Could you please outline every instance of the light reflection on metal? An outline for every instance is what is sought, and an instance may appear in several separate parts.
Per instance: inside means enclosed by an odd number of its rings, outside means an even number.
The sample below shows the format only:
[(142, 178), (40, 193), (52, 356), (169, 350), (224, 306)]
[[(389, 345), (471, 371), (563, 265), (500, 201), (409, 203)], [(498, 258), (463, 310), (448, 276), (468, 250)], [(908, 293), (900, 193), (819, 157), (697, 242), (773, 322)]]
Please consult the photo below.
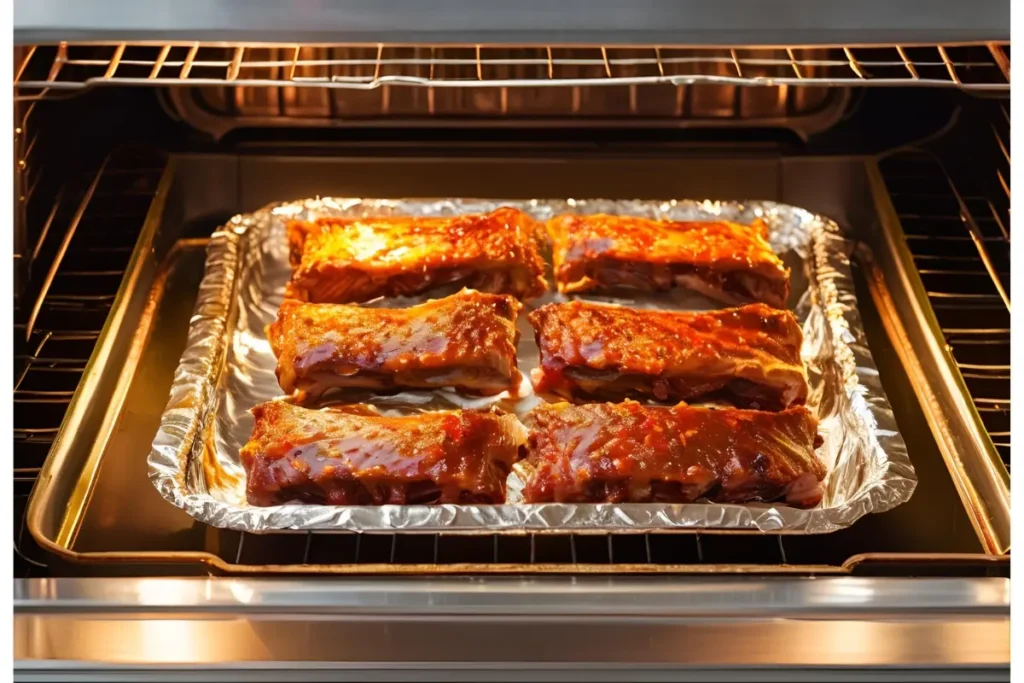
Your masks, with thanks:
[[(218, 85), (227, 83), (265, 87), (318, 87), (372, 90), (388, 84), (442, 88), (616, 85), (686, 84), (705, 83), (772, 86), (785, 85), (847, 86), (852, 85), (922, 85), (1005, 92), (1009, 90), (1009, 61), (1002, 44), (984, 43), (991, 61), (950, 55), (950, 50), (960, 45), (927, 46), (935, 55), (911, 58), (905, 45), (871, 45), (872, 55), (889, 50), (892, 56), (865, 58), (862, 46), (789, 46), (781, 48), (734, 47), (729, 49), (658, 46), (653, 55), (638, 57), (628, 48), (600, 46), (597, 50), (573, 49), (570, 57), (554, 56), (552, 46), (514, 49), (481, 45), (474, 45), (472, 57), (453, 56), (461, 47), (431, 48), (430, 60), (399, 55), (407, 46), (310, 46), (336, 55), (298, 59), (296, 45), (237, 44), (225, 51), (224, 44), (176, 43), (161, 43), (155, 55), (134, 50), (130, 59), (123, 59), (127, 48), (144, 47), (140, 44), (116, 43), (111, 56), (101, 56), (111, 44), (97, 43), (60, 44), (53, 56), (34, 49), (15, 74), (16, 99), (38, 99), (43, 89), (71, 90), (98, 85)], [(435, 74), (435, 67), (475, 66), (476, 78)], [(147, 77), (118, 76), (118, 65), (148, 67)], [(949, 78), (919, 76), (921, 67), (943, 66)], [(600, 70), (561, 76), (558, 70), (597, 66)], [(77, 67), (73, 76), (57, 80), (65, 64)], [(180, 69), (176, 77), (159, 76), (163, 66)], [(716, 64), (730, 65), (731, 74), (716, 74)], [(891, 67), (903, 67), (907, 76), (891, 76)], [(650, 67), (643, 72), (624, 75), (632, 67)], [(255, 70), (274, 70), (271, 76), (254, 76)], [(205, 76), (193, 77), (194, 67), (204, 67)], [(426, 77), (418, 71), (423, 64), (431, 67)], [(543, 67), (535, 71), (517, 71), (518, 67)], [(854, 76), (837, 75), (844, 66)], [(208, 75), (221, 69), (222, 77)], [(180, 53), (185, 46), (189, 50), (183, 58)]]
[[(52, 580), (15, 583), (14, 665), (53, 671), (61, 668), (130, 665), (156, 671), (168, 665), (192, 664), (226, 670), (272, 668), (306, 669), (375, 668), (395, 671), (445, 666), (482, 667), (514, 657), (522, 671), (553, 665), (560, 669), (657, 666), (680, 671), (693, 667), (780, 669), (814, 667), (893, 668), (988, 666), (1009, 667), (1009, 581), (1004, 579), (887, 579), (823, 578), (817, 581), (698, 578), (660, 581), (614, 578), (500, 578), (471, 581), (396, 579), (385, 581), (354, 579), (346, 581), (164, 579)], [(165, 600), (142, 604), (136, 601), (138, 582), (152, 583), (152, 594), (162, 593)], [(507, 636), (510, 622), (518, 625), (513, 647)]]

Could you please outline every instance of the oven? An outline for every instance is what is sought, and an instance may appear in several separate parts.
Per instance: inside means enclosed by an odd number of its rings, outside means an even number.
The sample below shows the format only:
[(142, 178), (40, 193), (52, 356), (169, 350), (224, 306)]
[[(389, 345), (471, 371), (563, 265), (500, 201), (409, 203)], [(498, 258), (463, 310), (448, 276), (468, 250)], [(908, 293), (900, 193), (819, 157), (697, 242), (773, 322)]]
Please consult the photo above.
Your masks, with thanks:
[[(16, 2), (15, 44), (14, 619), (15, 676), (21, 680), (534, 680), (673, 680), (757, 676), (765, 680), (1003, 678), (1009, 673), (1010, 419), (1010, 130), (1008, 2), (946, 3), (920, 13), (913, 2), (738, 3), (735, 13), (713, 4), (652, 2), (628, 10), (616, 3), (302, 3), (182, 2), (156, 13), (132, 3), (50, 2)], [(830, 216), (856, 245), (849, 258), (867, 340), (919, 481), (910, 501), (829, 534), (737, 533), (245, 533), (206, 526), (164, 500), (150, 483), (146, 461), (186, 339), (212, 233), (233, 216), (278, 201), (320, 196), (772, 200)]]

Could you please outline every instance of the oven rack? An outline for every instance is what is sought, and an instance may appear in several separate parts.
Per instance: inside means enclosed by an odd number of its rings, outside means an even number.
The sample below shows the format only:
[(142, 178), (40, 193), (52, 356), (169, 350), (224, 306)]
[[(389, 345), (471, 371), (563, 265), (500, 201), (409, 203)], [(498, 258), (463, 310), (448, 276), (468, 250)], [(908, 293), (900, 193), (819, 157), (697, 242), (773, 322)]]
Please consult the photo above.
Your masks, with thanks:
[(536, 47), (372, 45), (233, 45), (194, 42), (62, 43), (31, 46), (17, 68), (14, 80), (17, 100), (57, 97), (85, 88), (102, 85), (195, 86), (241, 86), (370, 90), (386, 86), (438, 88), (523, 88), (592, 86), (687, 86), (701, 84), (760, 86), (918, 86), (955, 88), (980, 93), (1009, 92), (1009, 42), (919, 45), (752, 47), (590, 47), (544, 46)]
[(30, 491), (58, 433), (69, 404), (88, 367), (91, 355), (109, 314), (136, 241), (138, 230), (153, 198), (164, 161), (157, 155), (135, 150), (120, 150), (98, 168), (91, 168), (51, 186), (27, 151), (21, 158), (27, 162), (20, 167), (29, 171), (28, 189), (23, 197), (29, 222), (25, 250), (19, 256), (33, 276), (15, 312), (14, 338), (15, 362), (13, 446), (15, 573), (22, 577), (46, 568), (45, 559), (25, 528), (25, 513)]
[(216, 552), (206, 559), (208, 571), (230, 575), (314, 573), (317, 568), (328, 568), (327, 573), (436, 574), (529, 572), (533, 573), (600, 572), (606, 568), (637, 573), (673, 571), (684, 568), (691, 573), (731, 572), (740, 566), (774, 575), (860, 575), (917, 576), (928, 574), (958, 576), (1008, 576), (1009, 567), (996, 556), (971, 553), (915, 553), (872, 551), (851, 553), (849, 542), (820, 536), (746, 535), (705, 533), (672, 534), (660, 533), (627, 534), (593, 533), (503, 535), (499, 534), (462, 535), (458, 534), (343, 533), (304, 532), (260, 534), (220, 530)]
[(982, 149), (992, 148), (986, 156), (987, 178), (979, 179), (969, 172), (955, 172), (953, 162), (939, 153), (924, 149), (905, 150), (880, 161), (880, 169), (905, 235), (906, 242), (949, 350), (994, 447), (1008, 471), (1010, 467), (1010, 430), (1011, 412), (1010, 389), (1010, 255), (1009, 102), (992, 101), (983, 113), (992, 130), (978, 130), (970, 139), (980, 157)]

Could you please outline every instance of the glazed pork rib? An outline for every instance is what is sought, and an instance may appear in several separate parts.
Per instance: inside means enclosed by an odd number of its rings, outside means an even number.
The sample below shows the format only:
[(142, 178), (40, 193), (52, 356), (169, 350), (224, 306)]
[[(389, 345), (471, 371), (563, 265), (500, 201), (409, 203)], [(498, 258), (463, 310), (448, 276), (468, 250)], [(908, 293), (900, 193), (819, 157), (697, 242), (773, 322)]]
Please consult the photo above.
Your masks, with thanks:
[(827, 470), (813, 451), (820, 443), (816, 419), (804, 406), (776, 413), (733, 409), (719, 410), (686, 406), (654, 407), (627, 401), (581, 405), (543, 404), (530, 411), (524, 421), (530, 432), (524, 470), (528, 473), (523, 493), (525, 502), (652, 502), (685, 503), (702, 499), (712, 502), (737, 503), (783, 499), (789, 505), (803, 508), (817, 506), (823, 494), (821, 484)]
[(574, 301), (543, 306), (529, 314), (540, 352), (540, 367), (533, 371), (534, 389), (540, 393), (553, 393), (566, 398), (597, 397), (611, 400), (627, 396), (647, 396), (672, 401), (723, 400), (740, 407), (775, 411), (806, 402), (807, 393), (806, 375), (800, 357), (802, 331), (792, 313), (760, 304), (707, 312), (665, 312)]
[(293, 273), (286, 291), (286, 297), (314, 303), (343, 303), (364, 302), (380, 296), (397, 296), (417, 294), (441, 285), (456, 283), (481, 291), (508, 294), (520, 299), (534, 298), (545, 292), (544, 264), (537, 250), (538, 227), (530, 216), (515, 209), (504, 207), (487, 214), (434, 217), (321, 218), (314, 222), (290, 221), (287, 227)]
[(734, 305), (760, 301), (777, 308), (784, 308), (789, 294), (789, 271), (767, 243), (767, 226), (759, 219), (749, 226), (724, 221), (676, 222), (624, 216), (598, 215), (561, 215), (548, 222), (547, 229), (552, 241), (555, 277), (559, 291), (566, 293), (613, 290), (619, 288), (661, 292), (678, 286), (698, 292), (718, 301)]
[(520, 456), (520, 446), (525, 442), (525, 430), (514, 415), (491, 411), (443, 411), (399, 417), (384, 417), (364, 405), (313, 410), (276, 400), (254, 407), (255, 426), (250, 440), (241, 450), (241, 460), (247, 475), (247, 500), (254, 507), (296, 502), (338, 505), (422, 504), (448, 503), (481, 504), (504, 503), (507, 474)]
[(373, 308), (336, 304), (313, 304), (286, 299), (266, 332), (277, 361), (277, 378), (284, 393), (295, 393), (299, 403), (317, 399), (331, 388), (359, 388), (389, 391), (401, 388), (430, 388), (453, 387), (475, 394), (489, 395), (517, 390), (522, 378), (517, 368), (516, 349), (519, 334), (515, 322), (523, 305), (511, 296), (464, 290), (454, 295), (404, 309)]

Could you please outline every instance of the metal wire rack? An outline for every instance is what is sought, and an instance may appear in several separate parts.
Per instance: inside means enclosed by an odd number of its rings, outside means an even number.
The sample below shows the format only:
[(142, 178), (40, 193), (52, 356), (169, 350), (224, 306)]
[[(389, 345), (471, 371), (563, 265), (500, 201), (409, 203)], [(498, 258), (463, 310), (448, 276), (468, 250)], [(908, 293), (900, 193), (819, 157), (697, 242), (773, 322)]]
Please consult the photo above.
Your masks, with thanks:
[(582, 566), (599, 572), (604, 565), (612, 571), (661, 571), (670, 566), (687, 566), (689, 571), (735, 571), (737, 566), (768, 573), (826, 574), (845, 573), (995, 575), (1003, 575), (1008, 569), (967, 554), (953, 554), (940, 561), (938, 554), (890, 556), (885, 552), (856, 553), (848, 540), (821, 542), (822, 537), (786, 537), (778, 535), (682, 534), (563, 534), (486, 535), (354, 533), (345, 534), (303, 533), (248, 534), (221, 530), (215, 553), (228, 573), (304, 572), (310, 569), (346, 567), (348, 572), (449, 572), (459, 564), (478, 572), (491, 568), (503, 571), (578, 571)]
[(719, 84), (771, 86), (931, 86), (1002, 92), (1009, 90), (1009, 43), (910, 46), (906, 45), (754, 48), (630, 47), (566, 47), (554, 46), (513, 48), (484, 46), (444, 47), (385, 45), (358, 46), (310, 45), (210, 45), (197, 42), (156, 44), (141, 43), (81, 44), (64, 43), (31, 47), (17, 68), (14, 83), (20, 99), (50, 97), (96, 85), (202, 86), (225, 85), (301, 88), (318, 87), (370, 90), (387, 85), (418, 86), (433, 88), (499, 88), (610, 85), (666, 85)]
[(43, 201), (52, 202), (45, 212), (28, 211), (41, 219), (32, 229), (33, 244), (22, 257), (42, 275), (25, 294), (27, 304), (17, 312), (14, 329), (15, 357), (13, 464), (15, 503), (15, 545), (17, 570), (22, 576), (45, 566), (24, 528), (24, 509), (29, 494), (59, 430), (66, 411), (79, 384), (114, 299), (160, 175), (162, 163), (131, 151), (112, 156), (99, 170), (93, 169), (81, 178), (72, 179)]
[(908, 151), (889, 158), (880, 165), (912, 254), (947, 343), (990, 436), (1006, 467), (1010, 467), (1010, 261), (1009, 102), (992, 103), (992, 133), (977, 135), (977, 144), (990, 144), (999, 150), (994, 156), (999, 160), (986, 184), (953, 175), (938, 155), (925, 151)]
[(389, 534), (288, 534), (258, 535), (235, 533), (222, 544), (219, 556), (237, 566), (287, 564), (309, 565), (382, 564), (396, 565), (411, 564), (451, 565), (460, 563), (529, 565), (626, 564), (708, 564), (730, 562), (787, 565), (787, 555), (780, 536), (729, 538), (696, 534), (687, 536), (650, 534), (632, 535), (595, 534), (544, 535), (532, 534), (517, 536), (484, 535), (473, 537), (439, 534), (413, 535)]

